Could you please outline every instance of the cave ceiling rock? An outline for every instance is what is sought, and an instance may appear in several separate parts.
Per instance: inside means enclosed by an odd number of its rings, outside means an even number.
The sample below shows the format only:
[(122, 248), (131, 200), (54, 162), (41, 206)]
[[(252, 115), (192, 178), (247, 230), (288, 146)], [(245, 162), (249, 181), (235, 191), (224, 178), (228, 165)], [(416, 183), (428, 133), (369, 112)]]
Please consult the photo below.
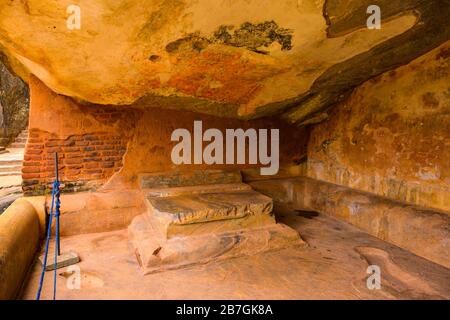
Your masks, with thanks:
[[(288, 121), (303, 124), (314, 123), (326, 118), (326, 109), (343, 98), (356, 86), (376, 75), (404, 64), (450, 39), (448, 23), (450, 6), (448, 0), (376, 0), (278, 0), (238, 0), (232, 1), (190, 0), (30, 0), (12, 1), (0, 0), (0, 49), (5, 55), (9, 66), (26, 81), (32, 73), (56, 92), (87, 103), (105, 105), (129, 105), (144, 101), (146, 105), (189, 110), (216, 115), (248, 119), (278, 114)], [(367, 7), (375, 3), (382, 8), (382, 29), (370, 30), (366, 27)], [(67, 7), (74, 2), (81, 8), (81, 30), (67, 29)]]

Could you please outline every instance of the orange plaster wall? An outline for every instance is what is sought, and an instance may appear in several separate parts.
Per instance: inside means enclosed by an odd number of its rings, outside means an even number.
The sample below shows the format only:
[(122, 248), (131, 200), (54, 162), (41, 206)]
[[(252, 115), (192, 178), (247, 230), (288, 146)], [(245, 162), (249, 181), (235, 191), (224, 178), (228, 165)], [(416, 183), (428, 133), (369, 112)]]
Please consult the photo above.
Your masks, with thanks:
[[(147, 109), (142, 114), (136, 125), (135, 134), (131, 140), (124, 158), (124, 166), (120, 173), (119, 177), (128, 181), (133, 180), (140, 173), (158, 172), (172, 170), (186, 170), (204, 168), (224, 169), (235, 168), (241, 169), (259, 167), (259, 165), (193, 165), (174, 165), (171, 159), (172, 148), (179, 142), (171, 142), (171, 133), (178, 128), (185, 128), (193, 132), (194, 121), (202, 120), (203, 126), (203, 132), (210, 128), (218, 128), (223, 134), (225, 140), (225, 129), (241, 128), (245, 130), (249, 128), (280, 129), (280, 165), (294, 165), (306, 157), (306, 146), (309, 132), (305, 129), (300, 130), (296, 127), (292, 127), (281, 121), (265, 120), (243, 121), (213, 117), (189, 112), (182, 112), (170, 110), (163, 110)], [(206, 142), (202, 144), (204, 147), (210, 142)]]

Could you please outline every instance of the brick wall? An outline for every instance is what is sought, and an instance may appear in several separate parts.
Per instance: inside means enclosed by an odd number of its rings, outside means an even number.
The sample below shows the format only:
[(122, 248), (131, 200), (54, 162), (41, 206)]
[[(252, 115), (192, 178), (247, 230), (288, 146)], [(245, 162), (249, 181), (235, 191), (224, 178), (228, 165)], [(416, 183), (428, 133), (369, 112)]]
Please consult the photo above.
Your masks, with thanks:
[(108, 133), (100, 133), (70, 136), (64, 140), (37, 129), (31, 129), (26, 149), (22, 172), (24, 194), (33, 195), (48, 192), (55, 176), (54, 155), (58, 151), (60, 179), (63, 183), (64, 192), (90, 190), (94, 189), (122, 168), (122, 159), (126, 149), (127, 139), (120, 136)]
[(29, 135), (25, 150), (22, 172), (22, 187), (25, 195), (36, 195), (49, 194), (55, 177), (55, 169), (54, 162), (55, 152), (58, 152), (60, 179), (62, 183), (62, 192), (76, 192), (96, 189), (122, 168), (124, 155), (129, 141), (133, 136), (135, 123), (140, 113), (134, 108), (129, 108), (113, 106), (103, 106), (83, 105), (72, 99), (53, 92), (37, 79), (32, 77), (30, 81), (30, 102)]

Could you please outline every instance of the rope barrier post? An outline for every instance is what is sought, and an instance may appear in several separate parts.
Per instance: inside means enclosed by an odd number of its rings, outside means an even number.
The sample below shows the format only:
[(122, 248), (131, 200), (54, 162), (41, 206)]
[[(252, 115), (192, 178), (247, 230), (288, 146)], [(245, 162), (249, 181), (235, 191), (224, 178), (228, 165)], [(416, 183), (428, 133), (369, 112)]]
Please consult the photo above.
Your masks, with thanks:
[(51, 206), (49, 215), (49, 219), (47, 229), (47, 233), (45, 249), (44, 257), (38, 290), (36, 297), (36, 300), (40, 300), (41, 293), (46, 270), (50, 239), (51, 237), (51, 230), (53, 219), (53, 214), (55, 217), (55, 257), (54, 263), (55, 263), (53, 300), (55, 300), (56, 296), (57, 258), (60, 254), (59, 224), (60, 206), (60, 188), (58, 166), (58, 156), (55, 152), (55, 168), (56, 178), (53, 184)]
[(56, 192), (55, 196), (56, 200), (56, 206), (55, 210), (56, 224), (57, 229), (54, 231), (56, 231), (56, 235), (57, 253), (59, 257), (61, 255), (60, 248), (59, 224), (60, 210), (60, 192), (59, 171), (59, 163), (58, 154), (59, 153), (55, 152), (55, 175), (56, 179), (55, 184), (57, 184)]
[(42, 289), (45, 274), (45, 270), (47, 266), (47, 261), (49, 245), (50, 240), (51, 236), (51, 230), (53, 215), (54, 203), (54, 199), (55, 191), (53, 187), (52, 194), (52, 200), (51, 205), (47, 230), (47, 234), (46, 241), (44, 257), (40, 279), (38, 290), (36, 297), (36, 300), (40, 300), (40, 297)]
[(58, 256), (60, 256), (60, 241), (59, 228), (60, 206), (60, 188), (59, 177), (58, 158), (58, 154), (59, 153), (55, 152), (55, 180), (54, 184), (55, 196), (55, 243), (54, 266), (55, 264), (54, 271), (54, 279), (53, 296), (53, 300), (56, 300), (56, 290), (57, 280)]

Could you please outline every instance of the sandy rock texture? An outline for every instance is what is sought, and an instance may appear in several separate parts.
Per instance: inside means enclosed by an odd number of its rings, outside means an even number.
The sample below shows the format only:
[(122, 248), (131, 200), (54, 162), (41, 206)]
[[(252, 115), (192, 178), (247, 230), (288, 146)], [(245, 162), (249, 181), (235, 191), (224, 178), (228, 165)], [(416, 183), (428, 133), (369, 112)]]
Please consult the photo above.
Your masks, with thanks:
[(308, 176), (317, 179), (377, 194), (381, 196), (422, 206), (450, 212), (450, 112), (450, 41), (408, 65), (374, 78), (358, 88), (348, 99), (334, 108), (329, 120), (313, 128), (308, 147)]
[[(341, 99), (355, 86), (374, 76), (408, 62), (442, 43), (450, 37), (447, 21), (450, 11), (449, 1), (393, 0), (386, 1), (334, 0), (284, 0), (280, 1), (262, 0), (211, 1), (207, 0), (101, 0), (97, 1), (83, 0), (25, 0), (21, 1), (0, 1), (0, 49), (7, 57), (3, 59), (26, 81), (32, 73), (56, 92), (88, 103), (122, 105), (131, 104), (140, 99), (147, 100), (146, 105), (167, 108), (186, 109), (221, 116), (252, 118), (281, 113), (290, 122), (307, 123), (320, 121), (326, 118), (325, 112), (330, 105)], [(367, 7), (376, 3), (382, 10), (382, 29), (370, 30), (366, 27)], [(75, 3), (80, 9), (80, 30), (67, 29), (68, 7)]]
[(29, 93), (28, 86), (19, 78), (15, 76), (8, 70), (4, 64), (0, 60), (0, 147), (8, 145), (27, 125), (29, 106)]

